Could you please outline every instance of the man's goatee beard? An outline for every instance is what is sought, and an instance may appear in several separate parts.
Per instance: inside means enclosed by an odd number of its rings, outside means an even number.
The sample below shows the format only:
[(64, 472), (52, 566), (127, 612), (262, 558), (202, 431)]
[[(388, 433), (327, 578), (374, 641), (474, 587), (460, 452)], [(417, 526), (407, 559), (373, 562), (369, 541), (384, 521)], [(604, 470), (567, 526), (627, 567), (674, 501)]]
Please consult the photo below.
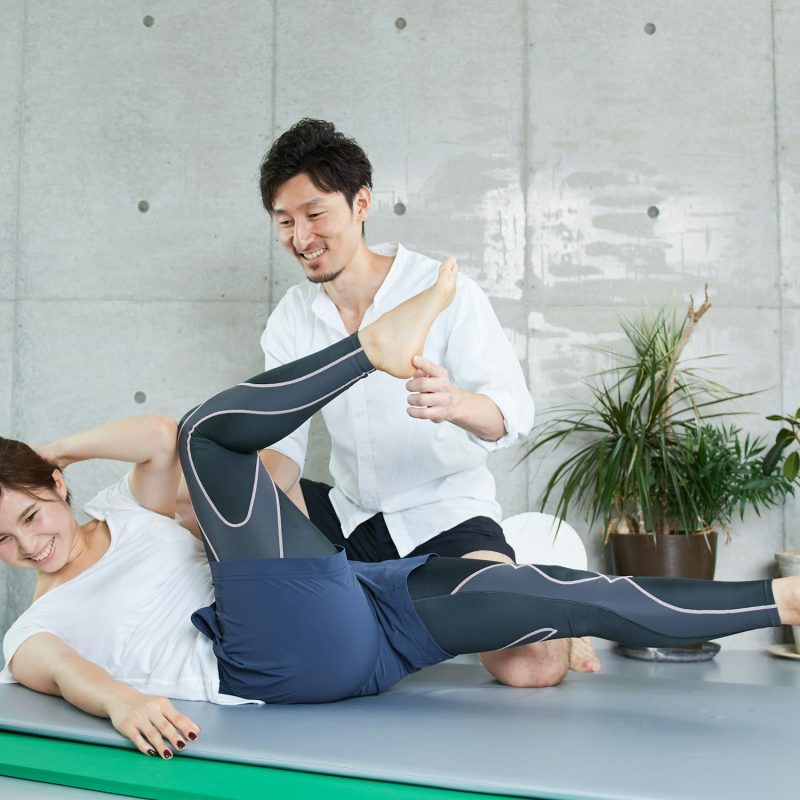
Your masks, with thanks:
[(344, 266), (337, 271), (329, 273), (318, 275), (315, 274), (306, 276), (309, 282), (316, 284), (326, 283), (333, 280), (344, 271)]

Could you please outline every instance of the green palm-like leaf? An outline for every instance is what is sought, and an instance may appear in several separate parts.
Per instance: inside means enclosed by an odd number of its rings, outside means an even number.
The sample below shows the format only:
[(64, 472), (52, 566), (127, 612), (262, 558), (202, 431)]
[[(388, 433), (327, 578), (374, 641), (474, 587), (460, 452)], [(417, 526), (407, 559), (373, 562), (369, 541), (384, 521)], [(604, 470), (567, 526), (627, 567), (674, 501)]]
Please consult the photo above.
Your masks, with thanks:
[(650, 320), (620, 320), (631, 352), (621, 354), (603, 349), (616, 360), (614, 365), (591, 376), (586, 385), (590, 393), (590, 402), (557, 406), (545, 413), (545, 422), (522, 454), (520, 461), (548, 447), (556, 451), (571, 448), (545, 482), (540, 507), (544, 510), (554, 498), (556, 516), (563, 517), (580, 507), (591, 524), (601, 519), (606, 532), (613, 518), (625, 518), (637, 531), (692, 530), (730, 523), (734, 512), (752, 506), (757, 511), (782, 500), (792, 489), (792, 482), (800, 470), (800, 455), (784, 465), (783, 475), (772, 475), (765, 468), (772, 451), (762, 460), (763, 445), (728, 425), (711, 426), (710, 421), (731, 417), (730, 403), (753, 395), (731, 390), (704, 376), (698, 368), (673, 364), (685, 327), (663, 311)]
[(800, 470), (800, 452), (795, 451), (789, 455), (784, 463), (783, 473), (786, 479), (793, 482), (797, 477)]

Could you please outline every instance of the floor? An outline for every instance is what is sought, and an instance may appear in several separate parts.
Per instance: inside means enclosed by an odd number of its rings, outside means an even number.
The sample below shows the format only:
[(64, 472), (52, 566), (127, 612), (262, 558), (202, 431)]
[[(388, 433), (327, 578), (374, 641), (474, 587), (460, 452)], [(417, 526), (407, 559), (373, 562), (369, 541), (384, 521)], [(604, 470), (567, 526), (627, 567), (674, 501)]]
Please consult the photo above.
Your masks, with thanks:
[[(603, 673), (591, 675), (570, 674), (559, 687), (535, 690), (510, 689), (496, 684), (480, 667), (470, 664), (443, 664), (412, 676), (382, 696), (323, 705), (222, 708), (202, 703), (177, 703), (204, 731), (190, 754), (205, 759), (269, 765), (287, 769), (510, 796), (589, 800), (637, 800), (797, 798), (796, 767), (800, 737), (800, 661), (775, 658), (764, 652), (725, 650), (713, 660), (702, 664), (646, 663), (625, 658), (612, 651), (602, 651)], [(12, 687), (0, 687), (0, 728), (116, 745), (124, 744), (107, 722), (82, 715), (59, 700)]]

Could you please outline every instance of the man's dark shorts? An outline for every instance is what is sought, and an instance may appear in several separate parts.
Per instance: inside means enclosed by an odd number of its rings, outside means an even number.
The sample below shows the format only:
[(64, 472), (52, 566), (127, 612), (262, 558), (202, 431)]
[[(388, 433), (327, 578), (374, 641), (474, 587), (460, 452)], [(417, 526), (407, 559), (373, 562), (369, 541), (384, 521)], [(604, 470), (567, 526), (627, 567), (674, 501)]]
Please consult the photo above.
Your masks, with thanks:
[[(381, 513), (377, 514), (359, 525), (349, 537), (345, 538), (338, 518), (329, 497), (331, 487), (324, 483), (301, 479), (300, 483), (310, 519), (333, 544), (343, 547), (349, 560), (371, 563), (400, 558)], [(479, 516), (467, 520), (425, 542), (406, 556), (413, 557), (435, 553), (440, 556), (460, 557), (468, 553), (483, 550), (503, 553), (513, 560), (515, 556), (513, 549), (505, 540), (501, 526), (489, 517)]]

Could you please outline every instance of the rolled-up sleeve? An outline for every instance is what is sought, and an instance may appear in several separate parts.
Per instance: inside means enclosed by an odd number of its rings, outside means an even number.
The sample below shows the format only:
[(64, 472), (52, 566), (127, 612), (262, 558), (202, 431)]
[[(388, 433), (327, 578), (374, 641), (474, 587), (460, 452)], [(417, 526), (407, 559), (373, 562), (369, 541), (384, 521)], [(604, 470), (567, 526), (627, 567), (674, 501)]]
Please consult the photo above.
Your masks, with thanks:
[[(261, 345), (265, 358), (265, 371), (295, 360), (299, 357), (296, 348), (298, 340), (292, 318), (297, 316), (290, 313), (291, 298), (287, 295), (278, 305), (268, 319), (267, 324), (261, 338)], [(269, 447), (294, 461), (302, 475), (308, 444), (310, 421), (307, 421), (285, 438)]]
[(499, 409), (504, 419), (506, 434), (495, 442), (486, 441), (470, 433), (470, 439), (490, 451), (518, 443), (531, 431), (534, 419), (534, 403), (525, 381), (520, 363), (497, 318), (488, 298), (473, 280), (465, 276), (460, 276), (453, 317), (446, 352), (445, 366), (454, 385), (471, 392), (489, 397)]

